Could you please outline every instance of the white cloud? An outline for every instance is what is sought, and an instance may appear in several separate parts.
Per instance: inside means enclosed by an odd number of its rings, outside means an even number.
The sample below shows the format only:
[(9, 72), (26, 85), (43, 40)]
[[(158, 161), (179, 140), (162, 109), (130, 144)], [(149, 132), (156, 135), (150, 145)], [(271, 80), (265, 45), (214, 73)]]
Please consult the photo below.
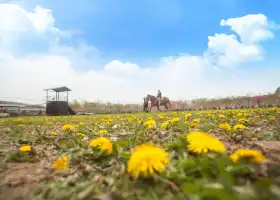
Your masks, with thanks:
[[(259, 42), (265, 40), (274, 38), (274, 34), (270, 31), (278, 27), (275, 22), (269, 21), (265, 15), (261, 14), (250, 14), (245, 16), (237, 18), (223, 19), (219, 22), (221, 26), (229, 26), (237, 35), (217, 34), (208, 37), (208, 49), (205, 54), (215, 65), (222, 66), (232, 66), (244, 63), (250, 61), (258, 61), (263, 59), (263, 49), (259, 46)], [(237, 38), (238, 35), (240, 37), (240, 42)]]
[[(185, 55), (165, 57), (160, 60), (156, 66), (150, 67), (140, 66), (134, 63), (125, 62), (118, 60), (113, 60), (109, 62), (101, 69), (92, 68), (86, 71), (76, 70), (81, 64), (94, 65), (94, 57), (99, 53), (95, 48), (84, 44), (78, 47), (62, 46), (55, 42), (65, 35), (63, 31), (58, 29), (55, 25), (55, 20), (51, 10), (38, 7), (32, 11), (28, 11), (14, 4), (0, 4), (0, 49), (2, 53), (0, 59), (0, 97), (19, 97), (23, 99), (43, 99), (44, 93), (43, 88), (66, 85), (72, 89), (71, 98), (92, 100), (115, 101), (119, 100), (123, 103), (128, 102), (141, 102), (143, 96), (148, 93), (155, 94), (159, 88), (164, 94), (172, 99), (189, 99), (197, 97), (246, 94), (248, 92), (264, 92), (274, 90), (277, 86), (277, 71), (259, 71), (248, 69), (244, 69), (250, 76), (245, 75), (243, 71), (237, 71), (232, 67), (243, 65), (247, 62), (263, 59), (262, 50), (257, 42), (266, 39), (272, 38), (273, 33), (269, 31), (268, 21), (264, 15), (252, 15), (220, 21), (222, 26), (228, 26), (241, 37), (241, 41), (238, 40), (236, 35), (217, 34), (208, 37), (208, 49), (199, 56)], [(26, 48), (18, 45), (17, 38), (32, 37), (39, 44), (42, 40), (46, 41), (47, 51), (36, 54), (32, 53), (17, 57), (14, 50), (24, 52)], [(262, 74), (265, 80), (259, 81), (259, 74)], [(254, 35), (253, 39), (249, 39), (248, 35)]]
[(15, 4), (1, 4), (0, 9), (0, 18), (1, 16), (0, 25), (0, 34), (2, 35), (7, 33), (8, 32), (15, 33), (30, 32), (34, 31), (40, 33), (56, 31), (58, 31), (58, 30), (55, 26), (55, 20), (53, 16), (52, 15), (52, 11), (49, 9), (42, 8), (38, 6), (35, 8), (33, 12), (28, 12), (21, 7)]
[(250, 45), (243, 44), (245, 43), (240, 43), (235, 35), (217, 34), (214, 35), (216, 36), (209, 36), (208, 39), (208, 50), (207, 52), (210, 56), (210, 60), (212, 59), (216, 65), (229, 67), (242, 63), (249, 61), (261, 60), (262, 58), (262, 49), (254, 44)]
[(238, 18), (232, 18), (225, 20), (221, 20), (220, 25), (223, 26), (230, 26), (233, 31), (237, 33), (240, 37), (242, 42), (249, 43), (255, 43), (263, 40), (270, 39), (274, 37), (274, 34), (268, 29), (270, 28), (274, 28), (275, 24), (275, 23), (268, 21), (267, 17), (265, 15), (261, 14), (251, 14)]

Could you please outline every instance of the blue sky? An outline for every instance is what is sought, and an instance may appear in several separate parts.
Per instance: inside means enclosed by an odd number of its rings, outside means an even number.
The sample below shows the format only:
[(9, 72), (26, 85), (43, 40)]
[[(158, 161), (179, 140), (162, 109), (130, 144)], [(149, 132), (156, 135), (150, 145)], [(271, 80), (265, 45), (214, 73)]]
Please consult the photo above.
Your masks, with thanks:
[[(24, 6), (32, 8), (35, 5), (40, 5), (46, 8), (52, 9), (56, 22), (58, 28), (69, 30), (77, 30), (82, 32), (75, 37), (99, 49), (108, 60), (118, 58), (133, 62), (147, 62), (156, 58), (180, 53), (199, 54), (207, 48), (207, 37), (219, 32), (228, 33), (232, 32), (226, 27), (221, 27), (219, 23), (221, 19), (243, 16), (249, 13), (254, 14), (264, 13), (268, 18), (276, 21), (280, 21), (280, 14), (277, 8), (280, 8), (280, 1), (274, 0), (259, 1), (249, 0), (213, 0), (209, 1), (201, 0), (165, 0), (164, 2), (159, 0), (136, 0), (132, 1), (128, 0), (82, 0), (78, 1), (66, 0), (48, 0), (30, 1)], [(277, 48), (279, 41), (266, 41), (264, 44), (269, 50)]]
[[(279, 34), (280, 14), (277, 10), (280, 6), (280, 1), (276, 0), (257, 1), (249, 0), (198, 0), (194, 1), (186, 0), (131, 0), (26, 0), (8, 1), (0, 0), (0, 70), (2, 70), (3, 90), (6, 96), (33, 98), (41, 98), (41, 89), (45, 88), (66, 85), (73, 89), (71, 98), (110, 101), (120, 100), (138, 102), (147, 93), (154, 93), (161, 88), (163, 93), (173, 99), (181, 98), (186, 99), (205, 97), (236, 95), (243, 95), (248, 93), (270, 92), (279, 86), (280, 62), (278, 55), (280, 43)], [(278, 28), (271, 28), (272, 23), (277, 24)], [(37, 11), (33, 10), (38, 6), (43, 9)], [(221, 20), (225, 20), (224, 26), (220, 25)], [(17, 82), (11, 82), (12, 78), (17, 78)], [(30, 88), (28, 92), (23, 88)], [(71, 34), (66, 37), (65, 33)], [(50, 14), (47, 9), (51, 10)]]

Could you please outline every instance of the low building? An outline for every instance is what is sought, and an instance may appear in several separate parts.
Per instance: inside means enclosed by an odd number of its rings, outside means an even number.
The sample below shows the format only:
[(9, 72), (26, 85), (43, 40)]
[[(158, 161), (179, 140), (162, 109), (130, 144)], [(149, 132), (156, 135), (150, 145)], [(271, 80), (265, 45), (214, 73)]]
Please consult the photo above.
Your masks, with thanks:
[(170, 104), (171, 102), (172, 109), (187, 109), (188, 107), (188, 102), (184, 101), (171, 101)]
[(0, 110), (4, 110), (8, 112), (18, 112), (23, 111), (34, 112), (38, 112), (40, 111), (45, 112), (45, 107), (41, 105), (35, 105), (20, 103), (16, 102), (0, 101)]
[(40, 112), (45, 112), (46, 108), (44, 106), (40, 105), (35, 105), (27, 104), (19, 107), (22, 112), (22, 110), (32, 112), (37, 112), (42, 111)]

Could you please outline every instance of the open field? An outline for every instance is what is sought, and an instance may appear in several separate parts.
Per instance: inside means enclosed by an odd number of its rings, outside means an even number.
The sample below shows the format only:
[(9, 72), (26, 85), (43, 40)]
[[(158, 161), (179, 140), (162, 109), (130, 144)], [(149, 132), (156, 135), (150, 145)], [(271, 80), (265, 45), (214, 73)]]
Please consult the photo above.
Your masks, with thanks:
[(174, 199), (209, 200), (220, 199), (237, 200), (241, 199), (254, 200), (280, 199), (280, 108), (261, 108), (260, 109), (226, 110), (137, 114), (50, 117), (32, 117), (0, 119), (0, 199), (27, 199), (92, 200), (145, 199), (149, 200), (163, 199)]
[[(204, 98), (190, 100), (186, 100), (174, 101), (171, 100), (172, 110), (180, 111), (195, 110), (199, 109), (206, 110), (216, 108), (224, 109), (227, 108), (236, 108), (240, 109), (242, 108), (265, 107), (275, 107), (280, 106), (280, 96), (273, 94), (264, 94), (259, 96), (238, 96), (218, 98), (214, 99)], [(78, 112), (106, 113), (107, 114), (120, 113), (139, 112), (143, 111), (143, 103), (139, 104), (127, 104), (123, 102), (119, 104), (99, 102), (81, 101), (74, 100), (71, 104), (71, 108), (72, 107)], [(155, 107), (151, 110), (157, 112), (157, 110)], [(162, 105), (161, 108), (165, 108)]]

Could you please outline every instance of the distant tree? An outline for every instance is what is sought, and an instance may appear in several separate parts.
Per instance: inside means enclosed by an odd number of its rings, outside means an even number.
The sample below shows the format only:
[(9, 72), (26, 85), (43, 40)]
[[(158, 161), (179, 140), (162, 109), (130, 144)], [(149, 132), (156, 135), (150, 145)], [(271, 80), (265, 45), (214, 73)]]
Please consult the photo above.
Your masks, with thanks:
[(279, 99), (280, 97), (280, 87), (278, 87), (275, 92), (275, 94)]
[(252, 97), (248, 96), (245, 97), (247, 102), (247, 106), (249, 106), (252, 99)]
[(81, 104), (78, 100), (74, 99), (70, 104), (71, 104), (71, 107), (76, 108), (81, 108), (82, 105)]
[(196, 105), (198, 105), (200, 107), (204, 108), (205, 107), (205, 103), (207, 99), (205, 98), (201, 98), (196, 100)]
[(228, 106), (232, 101), (233, 100), (229, 97), (225, 97), (227, 98), (222, 99), (222, 103), (226, 105), (224, 106)]
[(256, 96), (252, 98), (253, 102), (257, 104), (259, 107), (260, 105), (260, 104), (264, 98), (263, 96)]

